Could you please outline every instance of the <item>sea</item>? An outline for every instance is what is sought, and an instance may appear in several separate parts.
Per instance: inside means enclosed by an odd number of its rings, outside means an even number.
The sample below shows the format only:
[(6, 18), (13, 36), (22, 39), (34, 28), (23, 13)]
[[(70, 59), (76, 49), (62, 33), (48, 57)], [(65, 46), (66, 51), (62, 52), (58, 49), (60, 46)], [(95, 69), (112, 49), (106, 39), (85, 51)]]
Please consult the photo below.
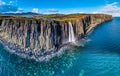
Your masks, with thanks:
[(1, 42), (0, 45), (0, 76), (120, 76), (120, 17), (113, 17), (113, 20), (103, 23), (96, 27), (94, 30), (88, 37), (87, 43), (82, 47), (77, 47), (69, 49), (66, 49), (64, 53), (61, 55), (55, 57), (48, 61), (38, 62), (34, 60), (30, 60), (22, 58), (14, 54), (9, 53), (6, 48)]

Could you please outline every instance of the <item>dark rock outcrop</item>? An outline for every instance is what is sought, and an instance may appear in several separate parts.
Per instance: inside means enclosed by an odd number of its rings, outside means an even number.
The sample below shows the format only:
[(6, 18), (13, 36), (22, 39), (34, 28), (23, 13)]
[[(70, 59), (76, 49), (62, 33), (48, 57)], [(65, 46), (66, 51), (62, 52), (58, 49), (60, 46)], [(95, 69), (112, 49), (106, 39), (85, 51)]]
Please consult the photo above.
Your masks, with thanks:
[(37, 49), (46, 50), (48, 51), (51, 50), (58, 48), (62, 45), (64, 44), (64, 42), (68, 40), (69, 34), (69, 26), (68, 22), (71, 22), (73, 27), (76, 40), (78, 40), (84, 38), (84, 36), (88, 34), (91, 29), (95, 27), (95, 25), (99, 24), (112, 19), (112, 16), (110, 15), (100, 14), (96, 14), (92, 15), (91, 14), (87, 15), (83, 15), (80, 19), (78, 14), (78, 18), (74, 19), (63, 20), (47, 19), (26, 18), (20, 17), (5, 17), (1, 16), (0, 19), (0, 36), (6, 40), (12, 43), (14, 43), (21, 47), (24, 47), (26, 49), (30, 48), (31, 49), (35, 49), (32, 51), (37, 51)]

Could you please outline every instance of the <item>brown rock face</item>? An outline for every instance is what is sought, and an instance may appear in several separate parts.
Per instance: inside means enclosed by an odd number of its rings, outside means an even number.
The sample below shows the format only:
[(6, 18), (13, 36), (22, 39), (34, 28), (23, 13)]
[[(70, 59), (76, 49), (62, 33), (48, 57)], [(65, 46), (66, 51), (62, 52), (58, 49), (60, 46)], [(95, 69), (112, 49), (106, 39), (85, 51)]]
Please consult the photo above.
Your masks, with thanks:
[(74, 31), (75, 37), (77, 40), (81, 38), (84, 38), (84, 34), (85, 35), (96, 25), (112, 19), (112, 16), (110, 15), (98, 14), (94, 14), (96, 15), (87, 15), (81, 18), (79, 18), (71, 20), (67, 20), (61, 21), (57, 20), (53, 20), (47, 19), (49, 20), (41, 19), (35, 19), (17, 18), (0, 18), (0, 36), (1, 36), (8, 41), (9, 41), (16, 44), (21, 46), (22, 47), (26, 48), (39, 49), (43, 49), (48, 50), (52, 49), (59, 48), (60, 45), (64, 44), (64, 42), (68, 40), (69, 34), (69, 26), (68, 22), (71, 22), (72, 26)]

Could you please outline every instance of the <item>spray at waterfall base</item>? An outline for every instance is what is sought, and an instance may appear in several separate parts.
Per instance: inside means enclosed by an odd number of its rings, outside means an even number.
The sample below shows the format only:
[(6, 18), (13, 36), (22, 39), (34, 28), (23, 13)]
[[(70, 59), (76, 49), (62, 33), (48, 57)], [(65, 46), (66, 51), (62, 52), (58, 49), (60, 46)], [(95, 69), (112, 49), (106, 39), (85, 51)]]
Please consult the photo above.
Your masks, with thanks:
[[(69, 24), (69, 40), (60, 47), (57, 49), (50, 50), (46, 51), (47, 52), (42, 54), (44, 55), (40, 56), (39, 55), (39, 51), (42, 51), (40, 50), (39, 49), (37, 53), (33, 52), (34, 51), (30, 49), (26, 49), (29, 51), (25, 51), (27, 50), (23, 48), (16, 45), (17, 44), (11, 43), (9, 42), (4, 39), (3, 40), (1, 36), (0, 40), (2, 44), (3, 43), (6, 47), (6, 50), (7, 48), (9, 52), (17, 55), (23, 58), (36, 60), (37, 61), (48, 61), (53, 58), (53, 57), (62, 55), (63, 54), (65, 50), (75, 48), (81, 46), (85, 46), (83, 45), (87, 42), (86, 41), (85, 39), (76, 40), (75, 35), (74, 37), (74, 32), (73, 27), (70, 21)], [(57, 50), (55, 51), (52, 50)]]

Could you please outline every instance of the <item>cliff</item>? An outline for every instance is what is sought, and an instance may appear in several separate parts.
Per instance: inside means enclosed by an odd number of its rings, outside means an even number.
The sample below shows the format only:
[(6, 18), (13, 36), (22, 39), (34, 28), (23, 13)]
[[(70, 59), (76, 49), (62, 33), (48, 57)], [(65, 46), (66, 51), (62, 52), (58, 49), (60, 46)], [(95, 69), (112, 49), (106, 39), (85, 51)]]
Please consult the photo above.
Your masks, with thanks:
[(69, 15), (51, 15), (37, 16), (33, 18), (29, 18), (13, 16), (0, 16), (0, 36), (7, 41), (11, 43), (13, 43), (20, 47), (26, 49), (24, 50), (31, 49), (35, 52), (42, 51), (42, 50), (49, 51), (55, 51), (61, 46), (68, 41), (69, 37), (69, 29), (70, 23), (71, 23), (76, 41), (85, 37), (91, 29), (95, 27), (95, 25), (99, 24), (112, 19), (112, 17), (111, 15), (101, 14), (73, 14)]

